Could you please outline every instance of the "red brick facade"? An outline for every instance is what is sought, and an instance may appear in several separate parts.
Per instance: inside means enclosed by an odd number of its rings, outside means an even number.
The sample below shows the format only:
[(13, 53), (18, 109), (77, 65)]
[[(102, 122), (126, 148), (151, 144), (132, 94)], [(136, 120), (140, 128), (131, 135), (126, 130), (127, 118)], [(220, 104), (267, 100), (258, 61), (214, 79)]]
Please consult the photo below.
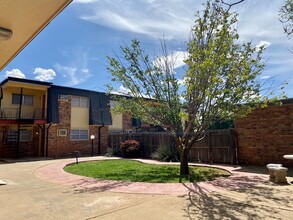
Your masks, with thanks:
[(238, 135), (238, 156), (240, 164), (259, 165), (265, 165), (269, 163), (281, 163), (286, 166), (293, 166), (293, 160), (287, 160), (283, 158), (283, 155), (288, 154), (293, 154), (293, 104), (286, 104), (288, 105), (276, 106), (272, 106), (262, 109), (258, 109), (254, 111), (246, 117), (236, 122), (236, 128)]
[[(69, 101), (59, 101), (59, 124), (52, 124), (49, 129), (48, 144), (48, 156), (53, 158), (64, 157), (72, 156), (72, 151), (80, 151), (81, 155), (88, 156), (92, 154), (92, 139), (86, 140), (70, 140), (71, 118), (71, 102), (69, 97)], [(96, 136), (93, 142), (93, 151), (94, 155), (98, 155), (99, 142), (100, 144), (100, 151), (101, 155), (105, 154), (107, 149), (108, 133), (108, 126), (103, 127), (96, 125), (89, 125), (89, 136), (94, 135)], [(67, 129), (67, 136), (58, 136), (58, 129)], [(101, 127), (100, 130), (101, 141), (98, 140), (99, 134), (99, 127)]]
[(133, 130), (132, 120), (132, 116), (131, 113), (123, 113), (122, 116), (122, 131), (124, 132), (128, 130)]
[[(39, 154), (39, 146), (40, 148), (39, 139), (40, 134), (39, 127), (36, 125), (29, 125), (27, 126), (32, 126), (32, 140), (30, 141), (26, 141), (22, 142), (22, 140), (19, 144), (19, 148), (18, 155), (20, 157), (31, 157), (35, 156)], [(9, 125), (3, 125), (5, 126), (0, 126), (0, 157), (7, 158), (14, 158), (16, 155), (17, 142), (16, 141), (12, 142), (7, 142), (5, 139), (4, 134), (8, 135), (7, 134), (9, 130)]]

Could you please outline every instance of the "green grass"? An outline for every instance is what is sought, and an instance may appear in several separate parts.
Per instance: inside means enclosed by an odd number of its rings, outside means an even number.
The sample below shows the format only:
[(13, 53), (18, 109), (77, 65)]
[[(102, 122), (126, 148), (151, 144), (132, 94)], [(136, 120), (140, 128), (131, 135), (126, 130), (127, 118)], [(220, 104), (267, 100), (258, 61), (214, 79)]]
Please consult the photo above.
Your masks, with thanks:
[(224, 176), (229, 176), (230, 173), (221, 169), (195, 166), (190, 166), (190, 176), (179, 176), (179, 166), (175, 165), (159, 165), (147, 164), (136, 161), (128, 160), (105, 160), (101, 161), (84, 162), (77, 164), (72, 164), (64, 168), (65, 171), (71, 173), (83, 176), (92, 177), (92, 178), (110, 180), (118, 180), (136, 182), (164, 183), (192, 182), (197, 181), (195, 182), (211, 180), (217, 177)]

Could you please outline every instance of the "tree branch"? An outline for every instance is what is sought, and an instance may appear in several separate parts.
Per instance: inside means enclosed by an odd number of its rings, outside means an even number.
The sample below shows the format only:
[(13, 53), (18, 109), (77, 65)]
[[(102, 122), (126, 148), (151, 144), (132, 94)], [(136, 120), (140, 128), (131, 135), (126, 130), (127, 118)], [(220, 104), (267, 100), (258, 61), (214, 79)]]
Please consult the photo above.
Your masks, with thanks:
[(242, 2), (246, 0), (238, 0), (237, 2), (231, 3), (227, 3), (223, 0), (221, 0), (221, 3), (227, 5), (228, 7), (227, 11), (229, 11), (230, 10), (232, 6), (242, 3)]

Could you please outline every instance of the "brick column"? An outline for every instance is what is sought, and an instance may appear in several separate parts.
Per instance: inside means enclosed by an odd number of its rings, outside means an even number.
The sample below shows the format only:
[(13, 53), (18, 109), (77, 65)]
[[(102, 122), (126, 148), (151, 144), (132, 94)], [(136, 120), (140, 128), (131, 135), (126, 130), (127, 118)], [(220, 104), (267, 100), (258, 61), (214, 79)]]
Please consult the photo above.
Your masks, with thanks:
[(124, 133), (127, 130), (131, 130), (133, 129), (132, 122), (132, 117), (131, 113), (123, 113), (122, 116), (122, 129)]

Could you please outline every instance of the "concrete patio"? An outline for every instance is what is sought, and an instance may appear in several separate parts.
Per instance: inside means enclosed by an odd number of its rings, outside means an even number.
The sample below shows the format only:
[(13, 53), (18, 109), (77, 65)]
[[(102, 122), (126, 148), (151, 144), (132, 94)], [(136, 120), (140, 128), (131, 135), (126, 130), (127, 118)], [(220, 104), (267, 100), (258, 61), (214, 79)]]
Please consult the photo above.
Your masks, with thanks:
[[(290, 219), (293, 215), (293, 184), (279, 185), (269, 182), (266, 167), (241, 167), (223, 166), (232, 173), (231, 177), (203, 183), (181, 184), (162, 184), (132, 183), (112, 181), (101, 181), (69, 174), (63, 171), (64, 166), (75, 161), (74, 159), (64, 159), (60, 160), (46, 160), (10, 163), (0, 163), (0, 178), (8, 184), (0, 186), (0, 207), (1, 219), (264, 219), (269, 218)], [(100, 157), (82, 158), (79, 160), (88, 160), (109, 159)], [(289, 173), (288, 182), (293, 181), (292, 168)]]

